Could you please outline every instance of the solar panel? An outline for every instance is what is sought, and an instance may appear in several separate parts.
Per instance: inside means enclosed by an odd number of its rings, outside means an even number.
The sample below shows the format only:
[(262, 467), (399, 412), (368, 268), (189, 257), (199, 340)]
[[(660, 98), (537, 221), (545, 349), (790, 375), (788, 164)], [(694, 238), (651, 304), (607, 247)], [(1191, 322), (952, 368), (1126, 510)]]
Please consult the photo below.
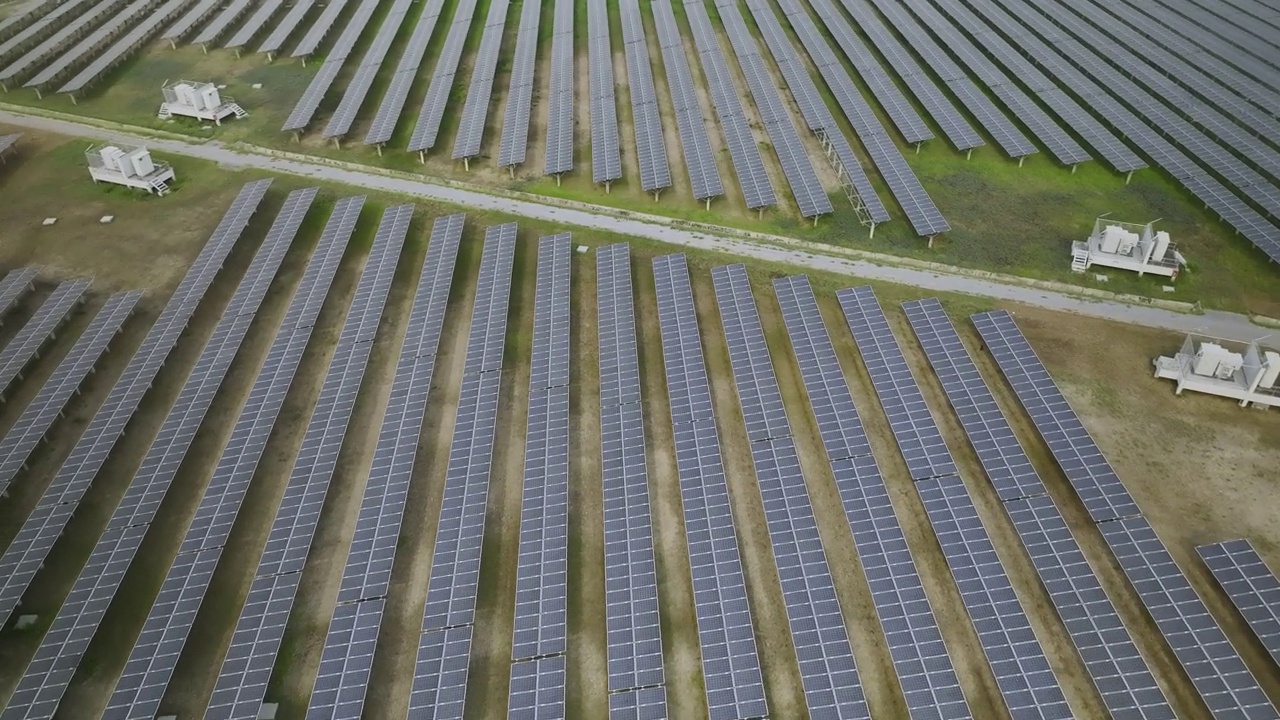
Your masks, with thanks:
[(1180, 569), (1145, 517), (1135, 516), (1099, 523), (1097, 527), (1161, 632), (1215, 718), (1276, 718), (1280, 715), (1206, 607), (1194, 587)]
[(40, 350), (81, 301), (92, 281), (84, 279), (61, 282), (30, 319), (0, 351), (0, 395), (6, 393), (27, 366), (38, 354)]
[(260, 33), (263, 27), (279, 10), (284, 4), (285, 0), (264, 0), (249, 18), (222, 47), (237, 50), (246, 46)]
[(497, 163), (498, 167), (511, 167), (522, 164), (526, 157), (535, 73), (535, 68), (541, 7), (540, 3), (526, 2), (521, 5), (521, 16), (511, 68)]
[(711, 146), (705, 119), (698, 103), (694, 82), (684, 51), (682, 39), (668, 0), (655, 0), (651, 4), (661, 49), (668, 87), (673, 105), (682, 148), (694, 198), (701, 201), (723, 195), (723, 185)]
[(764, 717), (768, 712), (727, 487), (686, 261), (683, 254), (658, 256), (653, 260), (664, 363), (671, 408), (676, 462), (678, 470), (695, 601), (705, 691), (711, 720)]
[[(339, 105), (324, 131), (324, 138), (344, 137), (350, 129), (383, 63), (393, 41), (410, 8), (413, 0), (396, 0), (389, 10), (371, 44), (362, 58), (354, 76), (348, 84)], [(353, 29), (354, 19), (339, 40), (340, 46), (350, 33), (353, 39), (358, 39), (360, 32)], [(326, 63), (333, 59), (335, 51), (331, 51)]]
[(113, 38), (121, 28), (128, 27), (136, 16), (149, 10), (153, 4), (152, 0), (135, 0), (127, 6), (108, 19), (100, 26), (82, 38), (24, 84), (27, 88), (40, 88), (62, 77)]
[(1011, 715), (1027, 713), (1040, 718), (1068, 718), (1072, 715), (1052, 670), (962, 480), (948, 451), (874, 293), (867, 286), (839, 291), (838, 296), (877, 395), (889, 419), (895, 442), (903, 455), (977, 634), (998, 686)]
[(1095, 523), (1136, 515), (1140, 510), (1116, 474), (1007, 312), (1000, 311), (973, 315), (972, 321), (1014, 392), (1069, 481), (1080, 497)]
[[(69, 2), (58, 6), (57, 10), (79, 8), (73, 18), (63, 24), (53, 33), (7, 65), (0, 73), (0, 83), (7, 86), (30, 71), (66, 46), (71, 40), (103, 20), (108, 15), (115, 12), (124, 4), (125, 0), (110, 0), (81, 8), (81, 3)], [(5, 57), (9, 53), (0, 53)]]
[(195, 5), (189, 5), (189, 10), (176, 22), (165, 31), (162, 37), (172, 43), (183, 39), (198, 25), (205, 21), (220, 5), (216, 0), (199, 0)]
[(317, 0), (297, 0), (286, 14), (276, 25), (272, 31), (258, 48), (258, 52), (272, 54), (278, 52), (296, 30), (298, 26), (314, 5)]
[[(141, 21), (124, 34), (78, 73), (58, 89), (59, 93), (77, 93), (105, 73), (126, 60), (155, 36), (159, 29), (187, 6), (189, 0), (169, 0), (156, 9), (148, 11)], [(134, 5), (130, 5), (131, 10), (144, 0), (139, 0)], [(120, 24), (116, 29), (124, 26)]]
[(324, 6), (324, 10), (313, 22), (307, 32), (290, 55), (295, 58), (304, 58), (309, 57), (315, 53), (333, 27), (339, 16), (351, 0), (332, 0)]
[(913, 716), (933, 713), (946, 718), (972, 717), (943, 641), (939, 627), (872, 452), (808, 279), (803, 276), (774, 279), (774, 287), (801, 375), (872, 596), (907, 705)]
[[(343, 67), (377, 7), (379, 0), (362, 0), (334, 45), (282, 126), (282, 131), (303, 131), (311, 121), (332, 84)], [(324, 133), (325, 137), (341, 136), (349, 127), (386, 52), (392, 38), (407, 9), (408, 0), (396, 0), (377, 36), (365, 56)]]
[(57, 709), (74, 672), (99, 625), (183, 461), (271, 283), (317, 190), (313, 188), (292, 192), (218, 322), (107, 525), (108, 531), (117, 530), (122, 534), (104, 533), (93, 549), (84, 571), (79, 574), (9, 703), (12, 708), (26, 708), (23, 717), (48, 717)]
[(254, 0), (232, 0), (194, 39), (193, 43), (203, 45), (211, 44), (223, 36), (230, 26), (240, 20), (253, 4)]
[(415, 152), (424, 152), (434, 147), (439, 129), (450, 95), (455, 76), (472, 20), (477, 0), (461, 0), (455, 10), (448, 34), (433, 71), (432, 77), (421, 107), (418, 119), (409, 141), (408, 150)]
[(490, 471), (500, 390), (516, 236), (515, 223), (488, 227), (485, 238), (444, 488), (409, 707), (410, 714), (434, 717), (461, 717), (466, 691), (466, 673), (478, 586)]
[[(434, 367), (465, 216), (457, 214), (437, 218), (415, 297), (381, 429), (338, 596), (338, 602), (326, 637), (320, 668), (311, 697), (309, 712), (336, 718), (359, 718), (363, 707), (371, 664), (391, 575), (393, 563)], [(363, 639), (352, 645), (353, 632)]]
[(390, 140), (417, 74), (442, 10), (444, 0), (427, 0), (392, 76), (390, 82), (363, 142), (367, 145), (372, 144), (380, 145)]
[(1108, 710), (1117, 717), (1173, 719), (1174, 713), (1054, 503), (1017, 440), (995, 400), (937, 299), (905, 302), (906, 315), (986, 473), (996, 489), (1050, 597)]
[(1197, 551), (1203, 561), (1258, 639), (1274, 659), (1280, 659), (1280, 597), (1280, 583), (1247, 538), (1216, 543), (1197, 546)]
[(670, 187), (671, 181), (658, 104), (648, 52), (648, 44), (638, 0), (626, 0), (619, 4), (628, 79), (628, 86), (640, 173), (641, 189), (646, 192), (655, 192)]
[(400, 204), (384, 212), (350, 306), (302, 442), (255, 573), (255, 584), (240, 614), (227, 657), (223, 662), (206, 717), (211, 720), (257, 714), (264, 697), (287, 619), (336, 464), (402, 248), (414, 206)]
[(733, 51), (744, 74), (748, 88), (755, 103), (764, 127), (803, 217), (815, 217), (834, 211), (830, 200), (821, 184), (792, 122), (789, 111), (783, 106), (777, 87), (771, 80), (763, 58), (735, 3), (728, 0), (717, 0), (719, 16), (726, 29)]
[(43, 563), (89, 485), (106, 459), (220, 268), (257, 208), (272, 180), (253, 181), (243, 187), (184, 277), (121, 375), (0, 560), (0, 623), (7, 621), (29, 583)]
[[(569, 233), (540, 238), (535, 299), (531, 368), (517, 572), (509, 707), (520, 713), (532, 712), (531, 717), (564, 717), (563, 666), (567, 643), (567, 614), (569, 451), (569, 363), (570, 311), (569, 303), (571, 240)], [(549, 666), (559, 666), (558, 682), (547, 683)]]
[(761, 208), (777, 204), (775, 191), (764, 167), (758, 147), (750, 128), (716, 35), (701, 0), (685, 0), (684, 9), (693, 34), (704, 76), (711, 94), (712, 102), (728, 147), (735, 171), (748, 209)]
[(38, 265), (10, 270), (0, 282), (0, 320), (9, 312), (18, 300), (34, 289), (34, 282), (41, 269)]
[(0, 496), (4, 495), (9, 484), (25, 468), (32, 453), (64, 410), (67, 403), (93, 368), (132, 311), (142, 294), (139, 290), (112, 295), (98, 312), (76, 342), (0, 442)]
[[(661, 633), (645, 451), (643, 409), (640, 403), (639, 366), (629, 248), (625, 243), (597, 248), (597, 307), (599, 328), (601, 465), (605, 528), (605, 591), (611, 719), (642, 717), (666, 717)], [(639, 706), (648, 714), (637, 716)]]
[(587, 0), (588, 26), (587, 38), (588, 44), (589, 98), (593, 176), (594, 182), (608, 184), (622, 176), (616, 104), (608, 12), (605, 0)]
[(712, 276), (732, 369), (766, 517), (766, 523), (775, 558), (809, 714), (835, 718), (870, 718), (823, 544), (821, 539), (764, 335), (744, 265), (713, 267)]
[(491, 95), (509, 5), (506, 0), (493, 0), (483, 31), (456, 137), (452, 156), (454, 160), (479, 156), (484, 131), (488, 115)]
[(565, 716), (566, 658), (562, 655), (512, 663), (508, 712), (508, 720), (562, 720)]
[(548, 175), (556, 175), (571, 171), (573, 167), (573, 114), (575, 102), (574, 63), (574, 0), (555, 0), (553, 20), (546, 138), (544, 148), (545, 155), (544, 172)]
[(350, 238), (364, 200), (363, 196), (339, 200), (329, 219), (239, 415), (173, 563), (107, 705), (106, 718), (154, 718), (206, 594), (211, 578), (280, 410), (282, 400), (291, 385), (316, 320)]

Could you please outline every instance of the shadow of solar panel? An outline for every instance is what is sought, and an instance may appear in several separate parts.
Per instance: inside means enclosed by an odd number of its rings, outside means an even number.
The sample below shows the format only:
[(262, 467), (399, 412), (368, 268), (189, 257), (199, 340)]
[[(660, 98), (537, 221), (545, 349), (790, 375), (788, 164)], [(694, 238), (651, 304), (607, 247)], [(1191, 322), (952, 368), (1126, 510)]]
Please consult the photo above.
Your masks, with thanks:
[(974, 315), (971, 319), (989, 350), (1056, 460), (1095, 522), (1136, 515), (1140, 512), (1133, 500), (1008, 313), (1001, 311)]
[(245, 184), (182, 280), (119, 378), (0, 560), (0, 623), (8, 619), (25, 589), (43, 562), (81, 498), (135, 411), (145, 393), (221, 266), (258, 206), (272, 180), (262, 180)]
[(1280, 657), (1280, 583), (1247, 538), (1197, 546), (1197, 551), (1203, 561), (1258, 639), (1274, 660)]
[[(677, 254), (657, 257), (653, 261), (664, 356), (667, 364), (668, 392), (671, 399), (675, 453), (680, 480), (686, 532), (693, 583), (704, 679), (710, 718), (763, 717), (767, 709), (738, 548), (707, 380), (685, 257)], [(707, 416), (680, 423), (676, 408), (706, 407)]]
[(1098, 529), (1171, 648), (1215, 718), (1276, 718), (1280, 715), (1206, 607), (1197, 592), (1180, 569), (1145, 517), (1136, 516), (1097, 524)]

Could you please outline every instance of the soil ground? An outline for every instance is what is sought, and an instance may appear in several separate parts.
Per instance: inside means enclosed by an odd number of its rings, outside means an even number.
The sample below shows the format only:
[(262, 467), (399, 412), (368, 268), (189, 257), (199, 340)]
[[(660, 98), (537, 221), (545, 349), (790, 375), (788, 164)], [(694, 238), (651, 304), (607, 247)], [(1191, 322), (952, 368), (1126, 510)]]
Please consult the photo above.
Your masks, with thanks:
[[(1274, 700), (1280, 702), (1280, 675), (1193, 554), (1196, 543), (1248, 536), (1274, 567), (1280, 567), (1280, 490), (1273, 469), (1280, 465), (1280, 414), (1241, 409), (1229, 402), (1190, 394), (1176, 398), (1170, 386), (1151, 378), (1150, 359), (1181, 344), (1169, 333), (1010, 305), (1032, 344), (1196, 587)], [(0, 342), (7, 341), (51, 287), (51, 280), (93, 274), (97, 280), (87, 302), (0, 407), (0, 432), (13, 424), (21, 399), (31, 397), (110, 290), (140, 286), (150, 292), (29, 467), (0, 501), (0, 546), (8, 545), (244, 178), (210, 169), (190, 173), (182, 189), (162, 202), (65, 182), (66, 190), (53, 191), (58, 171), (74, 161), (80, 147), (34, 136), (21, 169), (34, 185), (0, 206), (0, 220), (16, 229), (0, 250), (0, 272), (33, 262), (47, 267), (37, 291), (0, 325)], [(334, 198), (348, 192), (325, 187), (274, 284), (154, 524), (73, 681), (59, 717), (94, 717), (103, 708), (274, 333)], [(397, 199), (372, 196), (299, 368), (161, 710), (198, 716), (212, 689), (382, 209)], [(407, 506), (366, 709), (371, 717), (402, 715), (408, 702), (486, 215), (468, 219)], [(422, 207), (411, 229), (267, 697), (280, 704), (280, 718), (302, 718), (367, 473), (434, 207)], [(22, 602), (41, 617), (34, 629), (0, 631), (0, 693), (8, 697), (118, 502), (290, 185), (278, 180)], [(536, 239), (560, 228), (523, 224), (514, 281), (466, 716), (504, 718), (509, 667)], [(569, 714), (576, 717), (602, 717), (606, 703), (594, 255), (573, 255), (573, 387), (571, 395)], [(633, 242), (633, 268), (664, 654), (671, 717), (702, 718), (706, 712), (650, 260), (657, 246)], [(803, 695), (708, 272), (724, 259), (691, 252), (693, 283), (772, 716), (803, 717)], [(768, 280), (781, 269), (756, 264), (748, 268), (864, 686), (876, 717), (906, 717), (901, 696)], [(813, 283), (889, 490), (971, 705), (990, 710), (984, 717), (1004, 717), (991, 674), (834, 297), (834, 289), (859, 284), (857, 278), (813, 275)], [(1084, 718), (1102, 715), (1099, 698), (896, 304), (921, 294), (908, 287), (876, 286), (893, 326), (1022, 603), (1076, 713)], [(1208, 714), (988, 356), (980, 348), (966, 315), (992, 306), (969, 298), (942, 299), (1096, 571), (1182, 718), (1207, 720)], [(185, 219), (171, 233), (151, 229), (147, 222), (159, 207)], [(616, 238), (580, 232), (574, 243), (593, 246)], [(40, 226), (38, 218), (58, 214), (54, 227)], [(98, 216), (112, 212), (117, 220), (100, 226)]]

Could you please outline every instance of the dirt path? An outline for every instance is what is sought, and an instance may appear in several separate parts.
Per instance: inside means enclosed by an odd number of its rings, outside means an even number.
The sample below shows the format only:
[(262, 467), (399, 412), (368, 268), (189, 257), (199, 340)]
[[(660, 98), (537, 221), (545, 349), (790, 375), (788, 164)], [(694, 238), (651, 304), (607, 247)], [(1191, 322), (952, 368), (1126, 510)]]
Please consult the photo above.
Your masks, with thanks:
[(534, 300), (536, 286), (537, 244), (533, 238), (524, 235), (517, 245), (492, 463), (471, 655), (467, 683), (466, 714), (468, 718), (506, 718), (508, 702), (522, 495)]
[(364, 711), (371, 717), (403, 716), (407, 712), (433, 552), (442, 501), (443, 481), (446, 473), (467, 342), (467, 331), (474, 302), (473, 291), (482, 248), (483, 229), (470, 222), (465, 229), (457, 260), (421, 436), (411, 482), (406, 501), (404, 518)]
[(573, 300), (571, 312), (572, 374), (570, 384), (570, 460), (568, 614), (569, 625), (566, 717), (606, 717), (608, 713), (608, 681), (604, 562), (603, 489), (601, 482), (601, 446), (599, 416), (599, 371), (595, 254), (575, 255), (572, 270)]
[(707, 710), (680, 488), (673, 450), (674, 445), (662, 353), (653, 272), (649, 258), (633, 257), (632, 264), (642, 395), (644, 408), (650, 496), (658, 586), (660, 618), (664, 652), (664, 667), (669, 717), (702, 720), (707, 717)]

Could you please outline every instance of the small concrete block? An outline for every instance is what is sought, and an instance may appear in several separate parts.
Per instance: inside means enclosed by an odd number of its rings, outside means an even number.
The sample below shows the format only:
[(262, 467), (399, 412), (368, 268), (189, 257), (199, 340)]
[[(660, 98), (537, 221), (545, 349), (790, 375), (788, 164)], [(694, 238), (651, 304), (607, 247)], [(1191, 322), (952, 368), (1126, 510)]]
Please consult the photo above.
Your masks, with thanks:
[(216, 86), (218, 90), (226, 89), (227, 85), (224, 84), (220, 84)]
[(254, 89), (262, 89), (262, 84), (260, 83), (255, 83), (250, 86)]
[(1164, 293), (1172, 293), (1176, 291), (1175, 286), (1169, 285), (1165, 285), (1161, 287)]
[(1104, 283), (1108, 281), (1108, 276), (1103, 274), (1095, 274), (1094, 276), (1096, 281)]
[(19, 616), (15, 625), (15, 629), (22, 630), (30, 627), (36, 624), (38, 618), (38, 614), (25, 614)]
[(56, 217), (48, 217), (43, 220), (42, 224), (45, 226), (50, 226), (56, 223), (57, 219)]
[(583, 245), (576, 246), (576, 252), (580, 254), (584, 254), (588, 252), (589, 248)]
[(114, 219), (114, 215), (105, 215), (100, 218), (100, 224), (107, 224), (111, 223)]

